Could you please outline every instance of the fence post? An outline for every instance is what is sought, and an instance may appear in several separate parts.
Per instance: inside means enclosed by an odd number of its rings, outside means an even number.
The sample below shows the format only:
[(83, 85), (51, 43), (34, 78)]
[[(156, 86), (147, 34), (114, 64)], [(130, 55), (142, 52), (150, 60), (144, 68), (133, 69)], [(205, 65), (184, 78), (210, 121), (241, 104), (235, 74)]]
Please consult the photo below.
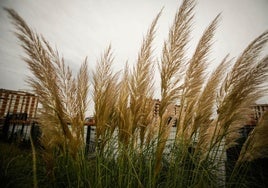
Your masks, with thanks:
[(38, 123), (37, 123), (33, 121), (32, 123), (31, 121), (30, 128), (30, 135), (32, 138), (33, 142), (35, 146), (40, 146), (40, 139), (41, 133), (40, 129), (38, 125)]
[(8, 112), (5, 119), (3, 127), (3, 137), (4, 141), (7, 141), (8, 139), (8, 134), (10, 122), (10, 117), (9, 112)]
[(10, 119), (13, 120), (13, 125), (10, 138), (9, 139), (10, 142), (12, 142), (14, 138), (14, 135), (16, 123), (15, 123), (14, 119), (16, 119), (16, 115), (14, 114), (12, 114)]
[(86, 154), (88, 154), (90, 142), (91, 128), (92, 127), (88, 125), (87, 128), (86, 141), (86, 149), (85, 147)]

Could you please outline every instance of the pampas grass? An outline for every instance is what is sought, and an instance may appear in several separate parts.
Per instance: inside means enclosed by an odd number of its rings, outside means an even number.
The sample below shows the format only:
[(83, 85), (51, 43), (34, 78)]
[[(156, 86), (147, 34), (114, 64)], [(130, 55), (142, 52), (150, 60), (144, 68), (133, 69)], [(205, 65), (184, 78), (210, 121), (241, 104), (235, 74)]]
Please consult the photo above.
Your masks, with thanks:
[(250, 135), (247, 139), (241, 151), (239, 158), (237, 162), (240, 163), (246, 161), (252, 161), (256, 159), (263, 158), (267, 158), (268, 156), (268, 140), (267, 142), (268, 130), (267, 126), (268, 124), (268, 111), (266, 111), (262, 116), (258, 123), (257, 124), (256, 128), (252, 131)]
[[(27, 81), (39, 98), (39, 103), (41, 104), (42, 108), (38, 122), (42, 132), (41, 139), (43, 159), (45, 161), (47, 174), (51, 179), (55, 179), (54, 175), (55, 163), (56, 159), (55, 153), (60, 153), (63, 155), (70, 155), (75, 158), (77, 157), (79, 151), (84, 149), (84, 124), (85, 114), (88, 104), (87, 100), (88, 88), (88, 73), (86, 60), (82, 65), (76, 79), (73, 75), (69, 67), (65, 65), (64, 59), (60, 57), (57, 51), (52, 49), (52, 48), (42, 35), (37, 34), (33, 30), (29, 28), (25, 21), (13, 10), (5, 8), (17, 29), (16, 34), (21, 43), (21, 45), (28, 56), (23, 58), (32, 73), (32, 76), (28, 77)], [(34, 186), (37, 187), (37, 178), (34, 176)], [(35, 151), (33, 147), (33, 153), (35, 158)], [(34, 167), (34, 171), (36, 174), (36, 170)]]
[(118, 140), (126, 145), (128, 145), (132, 134), (132, 127), (128, 125), (132, 124), (131, 123), (131, 118), (129, 118), (131, 114), (129, 113), (131, 113), (129, 109), (129, 99), (130, 95), (129, 88), (129, 80), (130, 78), (128, 65), (126, 62), (122, 79), (119, 84), (118, 100), (116, 108), (117, 117), (118, 135)]
[(190, 34), (193, 16), (193, 10), (195, 5), (194, 1), (190, 0), (191, 1), (183, 1), (183, 2), (175, 16), (175, 18), (169, 32), (168, 40), (164, 42), (164, 44), (161, 61), (159, 68), (161, 80), (161, 101), (159, 109), (159, 116), (160, 120), (159, 125), (158, 138), (159, 140), (157, 148), (157, 161), (156, 172), (158, 173), (160, 167), (160, 163), (161, 159), (166, 143), (169, 132), (169, 126), (165, 126), (165, 121), (166, 123), (169, 115), (165, 114), (166, 109), (169, 105), (178, 101), (182, 89), (182, 85), (181, 79), (185, 71), (184, 68), (186, 64), (185, 54), (186, 46), (189, 40), (189, 34)]
[(113, 73), (111, 67), (113, 62), (113, 58), (111, 50), (111, 46), (109, 46), (102, 56), (98, 62), (96, 68), (94, 73), (93, 71), (93, 98), (95, 105), (95, 109), (94, 116), (96, 125), (96, 139), (99, 140), (100, 138), (103, 147), (113, 131), (115, 127), (114, 126), (115, 105), (117, 100), (118, 92), (118, 74)]
[[(41, 140), (45, 150), (44, 157), (48, 171), (55, 183), (55, 165), (71, 166), (66, 168), (69, 185), (73, 185), (71, 178), (79, 178), (77, 182), (96, 187), (109, 187), (114, 182), (118, 182), (118, 187), (201, 187), (232, 186), (231, 182), (226, 182), (224, 173), (223, 160), (226, 150), (235, 145), (240, 136), (240, 130), (244, 125), (254, 103), (267, 92), (267, 76), (268, 69), (267, 56), (261, 59), (261, 53), (268, 40), (268, 32), (264, 32), (250, 43), (237, 59), (232, 59), (227, 55), (213, 72), (209, 74), (208, 69), (210, 65), (209, 56), (213, 49), (213, 39), (219, 20), (219, 15), (210, 23), (202, 35), (192, 56), (188, 59), (186, 55), (187, 46), (190, 39), (194, 16), (195, 0), (184, 0), (176, 14), (167, 39), (164, 43), (161, 58), (158, 65), (161, 81), (161, 101), (153, 99), (155, 91), (153, 78), (156, 59), (153, 54), (153, 42), (156, 31), (156, 25), (162, 11), (157, 14), (142, 42), (136, 63), (131, 70), (127, 62), (122, 72), (114, 72), (112, 67), (114, 60), (111, 44), (104, 52), (99, 59), (93, 72), (92, 95), (94, 106), (94, 117), (96, 125), (96, 141), (97, 147), (94, 158), (90, 160), (90, 167), (86, 157), (81, 149), (83, 145), (83, 135), (84, 117), (88, 104), (87, 96), (89, 92), (88, 70), (86, 58), (75, 78), (64, 61), (42, 36), (32, 31), (21, 17), (14, 10), (6, 9), (17, 29), (16, 34), (27, 55), (24, 60), (33, 74), (27, 81), (39, 97), (43, 108), (39, 122), (42, 130)], [(267, 157), (266, 142), (258, 142), (266, 136), (267, 112), (244, 146), (239, 161), (249, 161), (259, 157)], [(169, 109), (174, 103), (180, 106), (172, 116)], [(174, 123), (176, 127), (175, 139), (170, 140), (170, 133)], [(77, 171), (79, 176), (73, 176), (72, 171)], [(80, 174), (86, 181), (79, 179)], [(244, 180), (240, 179), (237, 185)]]
[[(207, 29), (206, 29), (197, 46), (193, 56), (190, 60), (188, 64), (189, 64), (186, 72), (180, 104), (181, 106), (180, 113), (179, 118), (180, 116), (177, 132), (177, 137), (184, 137), (185, 140), (189, 140), (196, 131), (199, 125), (194, 123), (195, 114), (199, 111), (196, 109), (200, 94), (201, 94), (205, 79), (205, 71), (208, 65), (208, 59), (207, 57), (211, 49), (214, 32), (216, 28), (219, 17), (219, 14), (212, 22)], [(212, 90), (215, 88), (211, 88)]]
[(152, 45), (155, 33), (155, 28), (158, 20), (162, 12), (159, 12), (153, 21), (150, 27), (146, 36), (143, 40), (141, 48), (138, 56), (137, 65), (133, 68), (133, 72), (131, 76), (129, 86), (130, 84), (130, 103), (131, 119), (132, 135), (135, 133), (137, 128), (139, 128), (140, 135), (139, 136), (141, 144), (143, 144), (145, 135), (146, 127), (151, 123), (153, 110), (152, 109), (152, 101), (154, 92), (153, 89), (153, 74), (154, 62), (152, 52), (153, 52)]
[(265, 32), (251, 42), (245, 50), (241, 55), (236, 61), (232, 69), (228, 74), (220, 90), (219, 95), (219, 102), (217, 112), (218, 112), (217, 123), (218, 128), (222, 137), (226, 135), (226, 146), (227, 148), (232, 146), (236, 143), (234, 141), (238, 139), (239, 135), (238, 133), (240, 128), (244, 125), (251, 111), (250, 107), (254, 105), (257, 99), (264, 96), (268, 87), (260, 85), (267, 80), (267, 64), (266, 60), (258, 60), (258, 57), (261, 51), (264, 47), (267, 42), (268, 38), (268, 32)]
[(228, 55), (227, 55), (218, 66), (212, 73), (206, 83), (201, 93), (197, 102), (196, 114), (194, 118), (194, 124), (195, 130), (198, 130), (199, 134), (198, 133), (197, 151), (200, 150), (204, 151), (207, 150), (213, 134), (211, 131), (215, 122), (213, 121), (213, 117), (216, 106), (217, 94), (218, 91), (223, 78), (224, 78), (225, 74), (225, 72), (230, 65), (231, 60), (228, 60)]
[(192, 21), (193, 17), (194, 1), (190, 0), (191, 1), (183, 1), (183, 2), (175, 16), (173, 24), (169, 32), (169, 37), (167, 41), (165, 41), (162, 54), (161, 63), (159, 67), (161, 76), (161, 103), (159, 111), (160, 118), (164, 114), (166, 107), (170, 104), (177, 102), (178, 98), (179, 98), (181, 89), (182, 89), (181, 80), (185, 72), (186, 59), (185, 58), (186, 49), (191, 29)]

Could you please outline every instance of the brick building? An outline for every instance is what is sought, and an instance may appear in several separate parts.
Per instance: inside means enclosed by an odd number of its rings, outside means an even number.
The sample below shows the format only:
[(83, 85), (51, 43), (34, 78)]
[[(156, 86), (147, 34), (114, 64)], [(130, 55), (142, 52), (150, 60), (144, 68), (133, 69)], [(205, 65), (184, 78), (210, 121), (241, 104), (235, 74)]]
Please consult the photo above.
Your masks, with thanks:
[(23, 91), (16, 91), (12, 90), (0, 89), (0, 119), (4, 118), (8, 114), (27, 114), (28, 118), (35, 118), (37, 106), (38, 104), (38, 96), (35, 95), (31, 93)]
[(253, 117), (252, 117), (254, 122), (256, 123), (262, 116), (264, 113), (264, 112), (268, 111), (268, 104), (258, 104), (252, 107), (253, 111)]

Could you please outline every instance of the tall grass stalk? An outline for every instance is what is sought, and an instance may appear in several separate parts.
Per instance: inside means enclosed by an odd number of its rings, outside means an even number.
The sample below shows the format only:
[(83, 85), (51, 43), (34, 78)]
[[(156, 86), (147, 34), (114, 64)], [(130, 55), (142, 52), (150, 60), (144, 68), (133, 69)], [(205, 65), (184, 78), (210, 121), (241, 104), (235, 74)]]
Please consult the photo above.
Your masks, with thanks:
[(155, 33), (155, 28), (158, 20), (162, 12), (159, 12), (156, 17), (153, 21), (150, 27), (146, 36), (143, 40), (141, 48), (138, 57), (137, 64), (133, 69), (133, 73), (131, 74), (129, 86), (130, 86), (130, 102), (131, 122), (130, 126), (132, 127), (131, 133), (132, 137), (138, 128), (139, 130), (139, 137), (141, 146), (143, 145), (145, 138), (145, 133), (147, 126), (151, 123), (153, 110), (152, 101), (154, 92), (153, 89), (153, 84), (154, 62), (152, 52), (153, 52), (152, 45)]
[(95, 104), (95, 108), (94, 117), (96, 124), (96, 132), (97, 140), (101, 140), (101, 148), (103, 148), (108, 140), (109, 140), (110, 136), (115, 128), (115, 107), (117, 99), (118, 93), (118, 74), (113, 73), (111, 68), (113, 61), (113, 56), (111, 50), (111, 46), (109, 46), (100, 59), (97, 63), (97, 67), (93, 73), (93, 99)]
[(189, 0), (191, 1), (183, 1), (178, 11), (175, 16), (172, 27), (170, 28), (168, 40), (164, 44), (161, 61), (161, 64), (159, 65), (161, 81), (161, 103), (159, 109), (159, 116), (160, 120), (159, 125), (158, 142), (156, 154), (157, 158), (157, 163), (155, 171), (157, 175), (161, 167), (161, 160), (166, 143), (167, 137), (169, 134), (169, 126), (165, 126), (168, 118), (168, 116), (165, 112), (167, 107), (171, 104), (177, 102), (181, 93), (182, 87), (181, 79), (185, 71), (186, 59), (185, 61), (186, 46), (189, 40), (189, 34), (190, 34), (193, 16), (193, 10), (195, 5), (195, 1)]
[[(33, 187), (36, 188), (38, 187), (37, 172), (37, 166), (36, 151), (32, 137), (32, 134), (30, 134), (30, 140), (32, 152), (32, 161), (33, 165), (32, 163), (33, 173)], [(30, 130), (32, 130), (33, 126), (32, 124)]]

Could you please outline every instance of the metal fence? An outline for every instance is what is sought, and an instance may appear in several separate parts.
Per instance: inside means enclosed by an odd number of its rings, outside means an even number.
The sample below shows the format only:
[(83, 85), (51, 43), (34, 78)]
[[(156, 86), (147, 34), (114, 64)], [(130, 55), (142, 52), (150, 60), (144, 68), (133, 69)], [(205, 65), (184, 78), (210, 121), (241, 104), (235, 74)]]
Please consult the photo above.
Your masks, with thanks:
[[(27, 113), (20, 113), (16, 114), (7, 114), (4, 118), (0, 119), (0, 139), (5, 142), (13, 143), (16, 142), (16, 143), (30, 146), (30, 135), (35, 145), (40, 145), (40, 142), (39, 142), (41, 134), (41, 130), (40, 130), (38, 122), (36, 120), (28, 118)], [(86, 147), (86, 152), (94, 152), (95, 148), (95, 128), (94, 124), (86, 123), (84, 127), (84, 140)]]
[(30, 134), (32, 135), (33, 139), (37, 141), (39, 136), (38, 131), (39, 133), (39, 128), (34, 120), (27, 118), (27, 113), (20, 113), (18, 114), (7, 114), (5, 118), (3, 119), (2, 119), (0, 127), (1, 133), (1, 139), (5, 141), (12, 142), (28, 142), (30, 138)]

